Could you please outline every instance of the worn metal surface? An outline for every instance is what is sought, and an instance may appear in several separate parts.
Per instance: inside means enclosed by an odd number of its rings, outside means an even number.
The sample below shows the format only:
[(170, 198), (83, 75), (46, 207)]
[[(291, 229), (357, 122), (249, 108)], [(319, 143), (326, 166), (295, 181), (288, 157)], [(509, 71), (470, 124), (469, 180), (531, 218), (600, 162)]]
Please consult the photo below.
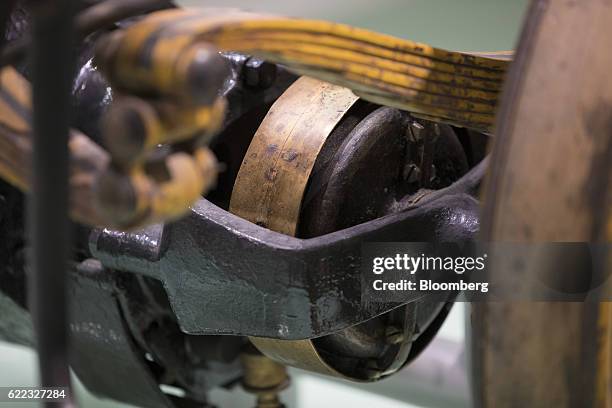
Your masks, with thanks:
[[(151, 407), (184, 406), (202, 406), (210, 389), (236, 381), (242, 373), (238, 355), (245, 342), (242, 337), (200, 336), (188, 336), (180, 331), (159, 283), (131, 274), (122, 273), (103, 268), (97, 260), (89, 259), (78, 265), (71, 275), (71, 332), (72, 342), (71, 365), (87, 388), (94, 393), (139, 406)], [(160, 390), (159, 384), (175, 386), (186, 392), (181, 404)]]
[[(609, 78), (612, 55), (609, 51), (612, 46), (612, 3), (603, 0), (571, 1), (535, 0), (525, 26), (500, 113), (483, 218), (484, 237), (488, 240), (533, 243), (552, 241), (588, 242), (612, 242), (612, 83)], [(610, 303), (597, 303), (595, 299), (585, 303), (477, 303), (472, 314), (473, 332), (473, 366), (474, 390), (477, 406), (488, 407), (534, 406), (539, 407), (610, 407), (612, 403), (611, 347), (612, 324)], [(547, 264), (527, 264), (516, 258), (505, 264), (490, 265), (490, 270), (502, 277), (507, 273), (517, 277), (540, 273), (554, 275), (554, 261)], [(612, 271), (612, 252), (608, 250), (601, 262)], [(560, 254), (556, 262), (572, 261), (571, 254)]]
[(232, 10), (207, 9), (201, 10), (174, 10), (155, 13), (120, 34), (108, 38), (102, 48), (108, 62), (106, 70), (114, 82), (141, 92), (166, 93), (175, 88), (174, 73), (178, 62), (186, 59), (188, 50), (200, 43), (212, 43), (221, 49), (253, 53), (273, 62), (285, 64), (298, 73), (311, 76), (350, 88), (367, 100), (403, 109), (442, 121), (487, 131), (492, 129), (495, 110), (508, 61), (437, 49), (428, 45), (400, 39), (339, 24), (322, 21), (294, 19)]
[[(146, 407), (181, 407), (202, 406), (210, 389), (231, 383), (240, 378), (242, 370), (237, 357), (245, 342), (243, 337), (207, 336), (188, 336), (180, 331), (159, 283), (128, 273), (122, 273), (104, 268), (97, 260), (89, 259), (71, 268), (68, 282), (70, 319), (69, 326), (71, 344), (70, 365), (89, 391), (106, 398)], [(4, 313), (0, 328), (0, 339), (34, 347), (30, 312), (8, 296), (3, 285), (0, 294), (0, 308)], [(179, 402), (161, 392), (158, 384), (169, 384), (185, 390), (186, 396)], [(2, 270), (3, 283), (10, 276)]]
[(131, 331), (124, 318), (118, 299), (120, 289), (113, 273), (104, 269), (97, 261), (91, 260), (79, 265), (71, 275), (70, 306), (71, 313), (70, 330), (72, 334), (71, 349), (71, 365), (80, 379), (92, 393), (132, 404), (154, 408), (165, 408), (171, 406), (169, 399), (162, 393), (152, 367), (148, 366), (144, 357), (144, 353), (134, 341)]
[(297, 228), (303, 196), (317, 157), (328, 136), (358, 98), (349, 90), (307, 77), (301, 77), (288, 88), (272, 107), (255, 134), (245, 155), (234, 185), (229, 209), (232, 213), (266, 228), (289, 235), (295, 235)]
[[(365, 241), (465, 242), (474, 240), (478, 229), (478, 203), (472, 195), (484, 172), (484, 165), (476, 168), (450, 187), (434, 192), (420, 200), (411, 209), (313, 239), (300, 239), (273, 232), (235, 216), (202, 198), (185, 218), (166, 226), (161, 244), (164, 249), (157, 260), (145, 260), (126, 255), (126, 251), (118, 252), (114, 237), (105, 230), (92, 235), (90, 246), (93, 255), (109, 267), (144, 274), (162, 281), (182, 329), (188, 333), (213, 334), (224, 333), (286, 339), (312, 338), (333, 332), (368, 319), (392, 309), (395, 305), (361, 304), (360, 269), (361, 243)], [(125, 235), (124, 246), (138, 246), (143, 239)]]

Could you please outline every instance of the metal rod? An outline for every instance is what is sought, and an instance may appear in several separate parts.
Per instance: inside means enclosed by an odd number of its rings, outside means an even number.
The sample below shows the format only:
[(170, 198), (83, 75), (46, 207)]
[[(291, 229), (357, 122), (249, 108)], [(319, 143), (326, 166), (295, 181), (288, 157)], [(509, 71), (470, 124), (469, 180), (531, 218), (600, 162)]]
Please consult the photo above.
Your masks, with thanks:
[[(31, 64), (33, 83), (33, 170), (32, 193), (29, 199), (29, 238), (32, 246), (30, 292), (31, 306), (37, 339), (41, 385), (45, 387), (69, 387), (70, 381), (68, 362), (68, 351), (66, 279), (70, 249), (70, 225), (68, 215), (68, 176), (69, 164), (68, 143), (70, 112), (70, 91), (75, 61), (73, 42), (73, 5), (71, 0), (38, 0), (29, 2), (32, 15), (32, 30)], [(68, 400), (58, 405), (65, 407), (72, 406), (72, 402)], [(47, 403), (46, 406), (58, 406), (57, 403)]]

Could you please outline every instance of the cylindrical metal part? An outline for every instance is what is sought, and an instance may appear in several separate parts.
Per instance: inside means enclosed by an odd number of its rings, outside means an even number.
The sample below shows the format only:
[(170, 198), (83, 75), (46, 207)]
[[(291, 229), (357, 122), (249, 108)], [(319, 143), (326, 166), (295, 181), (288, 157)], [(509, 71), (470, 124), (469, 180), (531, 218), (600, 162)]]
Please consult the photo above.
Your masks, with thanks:
[[(73, 47), (73, 16), (74, 6), (70, 0), (47, 0), (38, 2), (31, 2), (33, 21), (32, 69), (33, 85), (33, 167), (32, 194), (29, 201), (29, 233), (33, 251), (30, 262), (33, 272), (30, 289), (39, 357), (41, 386), (50, 387), (68, 387), (70, 383), (67, 350), (68, 337), (67, 328), (66, 274), (70, 249), (70, 232), (68, 212), (69, 149), (68, 151), (71, 82), (75, 59)], [(72, 406), (70, 398), (59, 406)], [(57, 403), (45, 403), (49, 406), (57, 406)]]
[(254, 348), (250, 348), (241, 354), (241, 359), (244, 370), (243, 386), (246, 391), (257, 395), (257, 403), (256, 408), (284, 408), (278, 396), (279, 392), (288, 387), (289, 383), (289, 379), (285, 366), (267, 357), (260, 353)]

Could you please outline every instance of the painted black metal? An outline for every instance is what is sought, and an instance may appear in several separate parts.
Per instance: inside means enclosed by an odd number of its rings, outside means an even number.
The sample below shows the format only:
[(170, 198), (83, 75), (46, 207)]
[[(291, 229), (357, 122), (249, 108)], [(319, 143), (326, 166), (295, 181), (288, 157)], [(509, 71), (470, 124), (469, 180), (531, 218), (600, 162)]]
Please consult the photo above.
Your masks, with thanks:
[[(225, 120), (224, 127), (228, 126), (251, 110), (274, 102), (297, 78), (296, 74), (291, 73), (284, 67), (275, 65), (272, 69), (269, 63), (252, 66), (254, 60), (249, 55), (233, 52), (222, 53), (230, 65), (230, 73), (223, 92), (228, 101), (228, 109)], [(257, 73), (264, 76), (262, 86), (252, 86), (248, 85), (255, 75), (252, 71), (257, 68), (261, 70)], [(223, 132), (216, 137), (220, 140), (223, 136)]]
[[(88, 259), (76, 266), (70, 276), (71, 320), (71, 366), (88, 389), (98, 395), (139, 406), (156, 408), (192, 406), (184, 404), (191, 401), (198, 407), (205, 406), (207, 392), (211, 389), (235, 381), (241, 376), (242, 370), (238, 356), (246, 339), (240, 337), (204, 336), (188, 336), (180, 331), (159, 283), (130, 273), (124, 273), (104, 268), (98, 260)], [(187, 396), (179, 403), (160, 390), (159, 383), (175, 386), (184, 390)]]
[(159, 388), (158, 380), (144, 358), (144, 354), (134, 341), (129, 328), (124, 320), (118, 298), (121, 289), (114, 273), (104, 269), (98, 261), (88, 260), (79, 265), (71, 274), (70, 297), (72, 312), (70, 326), (72, 336), (71, 349), (71, 365), (83, 383), (87, 385), (90, 392), (106, 397), (140, 406), (155, 408), (164, 408), (172, 405)]
[(244, 65), (243, 72), (243, 79), (246, 86), (263, 89), (269, 87), (275, 82), (277, 69), (277, 65), (273, 63), (265, 61), (259, 58), (250, 57)]
[(143, 274), (161, 280), (182, 330), (194, 334), (233, 334), (288, 339), (312, 338), (328, 334), (374, 317), (400, 305), (362, 304), (360, 294), (360, 255), (362, 242), (388, 242), (397, 241), (466, 243), (475, 240), (478, 229), (478, 201), (470, 194), (480, 182), (485, 166), (481, 164), (449, 188), (430, 193), (432, 198), (423, 198), (418, 205), (408, 210), (373, 220), (366, 223), (315, 238), (300, 239), (273, 232), (235, 216), (204, 199), (200, 200), (186, 217), (165, 227), (158, 260), (131, 256), (124, 250), (117, 252), (117, 248), (137, 247), (148, 241), (137, 233), (123, 237), (119, 247), (111, 231), (98, 231), (91, 236), (90, 251), (108, 267)]
[[(73, 3), (68, 0), (48, 0), (31, 3), (33, 40), (31, 51), (32, 64), (33, 138), (33, 165), (32, 192), (29, 202), (29, 236), (32, 246), (32, 256), (30, 260), (33, 274), (30, 284), (33, 320), (36, 333), (41, 385), (69, 387), (70, 381), (67, 354), (68, 350), (66, 288), (66, 273), (68, 264), (70, 241), (68, 210), (68, 139), (70, 111), (70, 89), (75, 62), (73, 51)], [(46, 403), (47, 406), (72, 406), (71, 401), (68, 397), (64, 403)]]

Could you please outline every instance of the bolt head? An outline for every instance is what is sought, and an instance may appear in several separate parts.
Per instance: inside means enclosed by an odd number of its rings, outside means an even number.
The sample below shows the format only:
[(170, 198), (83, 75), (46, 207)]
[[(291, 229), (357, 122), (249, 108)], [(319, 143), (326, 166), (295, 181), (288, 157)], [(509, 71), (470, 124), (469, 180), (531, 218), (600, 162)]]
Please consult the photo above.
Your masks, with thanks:
[(416, 143), (420, 142), (423, 138), (423, 136), (425, 128), (423, 125), (418, 122), (414, 121), (412, 121), (409, 128), (409, 132), (411, 137), (411, 142)]
[(420, 181), (421, 177), (421, 171), (419, 167), (415, 164), (410, 164), (404, 168), (403, 177), (406, 182), (410, 183), (414, 183)]
[(261, 89), (270, 87), (274, 82), (276, 78), (277, 70), (276, 64), (271, 63), (258, 58), (251, 57), (246, 60), (243, 69), (243, 80), (245, 85), (254, 88), (261, 88)]

